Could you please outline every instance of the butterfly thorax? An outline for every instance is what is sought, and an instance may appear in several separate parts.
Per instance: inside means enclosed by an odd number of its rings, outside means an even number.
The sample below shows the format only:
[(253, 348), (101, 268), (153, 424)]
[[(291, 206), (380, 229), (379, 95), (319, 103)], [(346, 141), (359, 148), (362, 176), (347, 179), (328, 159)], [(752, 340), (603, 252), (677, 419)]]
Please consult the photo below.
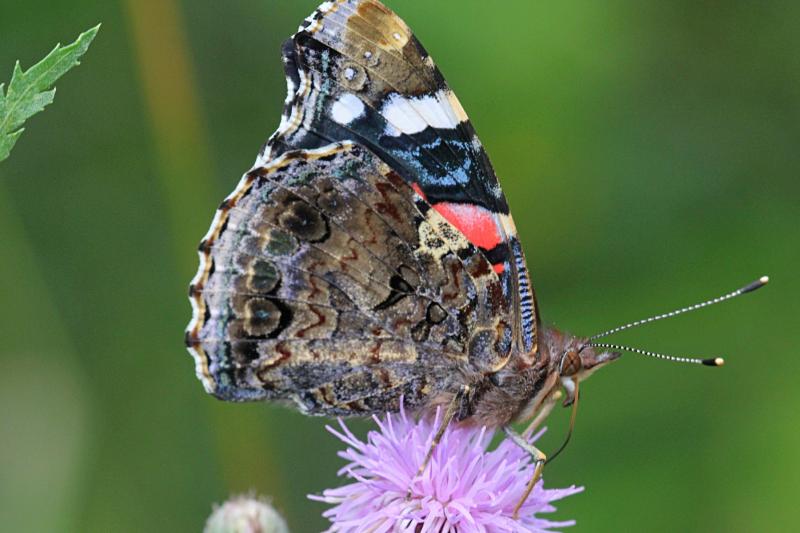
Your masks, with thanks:
[(601, 366), (617, 358), (620, 354), (607, 352), (597, 353), (594, 348), (586, 346), (587, 338), (572, 335), (554, 328), (540, 328), (538, 351), (527, 354), (515, 354), (504, 368), (482, 380), (473, 396), (469, 416), (471, 422), (492, 427), (501, 426), (511, 422), (527, 420), (537, 412), (553, 394), (562, 388), (566, 393), (564, 404), (569, 405), (574, 399), (573, 378), (584, 380)]

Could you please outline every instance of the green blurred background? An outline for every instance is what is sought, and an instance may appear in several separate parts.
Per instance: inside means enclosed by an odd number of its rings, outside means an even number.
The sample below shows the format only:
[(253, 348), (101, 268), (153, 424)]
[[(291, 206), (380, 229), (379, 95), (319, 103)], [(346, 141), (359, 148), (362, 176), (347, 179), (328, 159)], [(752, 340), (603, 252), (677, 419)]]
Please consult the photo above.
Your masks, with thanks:
[[(729, 364), (720, 370), (665, 363), (628, 355), (587, 383), (572, 445), (545, 471), (548, 486), (584, 484), (587, 492), (560, 503), (557, 517), (578, 519), (577, 531), (783, 531), (797, 523), (800, 480), (800, 395), (796, 392), (800, 245), (800, 2), (672, 2), (389, 1), (414, 29), (462, 100), (496, 165), (527, 251), (545, 321), (584, 335), (724, 292), (769, 273), (770, 287), (734, 302), (614, 337), (615, 341), (681, 354), (726, 355)], [(59, 41), (68, 42), (99, 21), (104, 25), (80, 67), (62, 78), (54, 106), (32, 120), (9, 160), (0, 165), (0, 523), (3, 531), (198, 531), (214, 503), (250, 488), (271, 496), (296, 532), (321, 530), (323, 506), (304, 497), (336, 484), (338, 442), (323, 430), (325, 422), (265, 404), (228, 405), (205, 396), (183, 344), (183, 329), (191, 316), (186, 287), (196, 268), (195, 249), (221, 199), (232, 189), (278, 121), (285, 90), (278, 46), (316, 6), (316, 1), (213, 0), (29, 0), (0, 6), (0, 80), (7, 81), (16, 58), (27, 68)], [(543, 449), (558, 446), (569, 416), (557, 410)]]

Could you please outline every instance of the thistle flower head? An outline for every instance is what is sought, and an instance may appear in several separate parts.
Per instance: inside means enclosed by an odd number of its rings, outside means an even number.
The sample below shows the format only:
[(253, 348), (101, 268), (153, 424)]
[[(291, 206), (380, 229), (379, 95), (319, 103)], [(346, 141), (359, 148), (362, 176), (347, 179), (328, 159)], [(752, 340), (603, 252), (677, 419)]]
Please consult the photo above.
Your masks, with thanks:
[[(532, 476), (534, 467), (529, 455), (509, 440), (504, 440), (496, 449), (488, 450), (494, 432), (484, 429), (451, 424), (446, 430), (423, 474), (415, 477), (440, 421), (440, 412), (432, 419), (426, 418), (416, 421), (401, 410), (397, 415), (388, 414), (382, 420), (375, 417), (379, 430), (369, 432), (366, 442), (359, 440), (340, 419), (340, 429), (327, 428), (349, 447), (338, 454), (349, 463), (338, 472), (353, 482), (338, 488), (325, 490), (321, 496), (309, 496), (313, 499), (335, 505), (323, 513), (331, 522), (330, 532), (368, 531), (385, 533), (399, 531), (411, 531), (423, 533), (458, 532), (546, 532), (553, 528), (573, 525), (574, 521), (551, 521), (536, 515), (555, 511), (552, 502), (583, 490), (574, 486), (563, 489), (544, 489), (541, 479), (520, 510), (518, 519), (513, 518), (513, 511)], [(406, 498), (410, 487), (412, 497)]]

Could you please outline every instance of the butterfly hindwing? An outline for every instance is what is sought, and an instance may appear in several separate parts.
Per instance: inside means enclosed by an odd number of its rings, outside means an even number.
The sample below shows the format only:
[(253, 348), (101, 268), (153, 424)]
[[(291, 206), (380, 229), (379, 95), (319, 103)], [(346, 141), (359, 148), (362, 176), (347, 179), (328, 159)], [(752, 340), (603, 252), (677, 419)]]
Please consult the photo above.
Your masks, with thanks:
[(186, 340), (196, 360), (198, 374), (209, 391), (222, 398), (235, 400), (270, 399), (293, 401), (313, 414), (364, 414), (398, 406), (401, 395), (410, 406), (420, 405), (431, 391), (451, 390), (468, 376), (502, 365), (511, 350), (512, 327), (500, 310), (507, 307), (501, 284), (487, 259), (397, 173), (366, 148), (350, 143), (339, 143), (317, 150), (287, 151), (264, 166), (252, 169), (222, 205), (200, 249), (201, 267), (189, 290), (195, 312)]

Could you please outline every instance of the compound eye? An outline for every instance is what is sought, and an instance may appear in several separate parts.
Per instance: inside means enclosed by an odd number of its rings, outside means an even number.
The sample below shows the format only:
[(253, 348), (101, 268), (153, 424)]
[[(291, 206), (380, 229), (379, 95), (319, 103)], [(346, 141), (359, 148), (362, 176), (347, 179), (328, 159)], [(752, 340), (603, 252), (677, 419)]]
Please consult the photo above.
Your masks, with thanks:
[(563, 376), (572, 376), (582, 369), (582, 364), (581, 358), (576, 350), (570, 350), (565, 352), (562, 358), (560, 374)]

